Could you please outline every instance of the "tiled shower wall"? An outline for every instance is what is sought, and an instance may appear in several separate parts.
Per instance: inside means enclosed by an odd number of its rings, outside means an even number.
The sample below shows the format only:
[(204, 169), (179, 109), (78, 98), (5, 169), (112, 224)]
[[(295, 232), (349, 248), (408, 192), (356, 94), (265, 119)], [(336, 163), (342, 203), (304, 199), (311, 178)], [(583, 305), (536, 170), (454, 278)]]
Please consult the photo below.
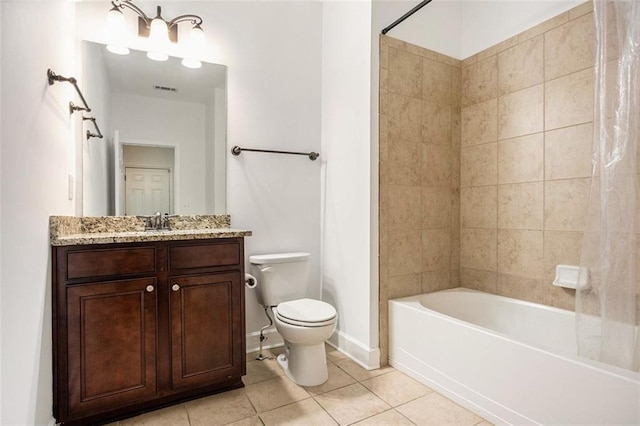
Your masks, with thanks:
[(460, 246), (459, 213), (460, 90), (461, 74), (460, 61), (386, 36), (381, 36), (380, 44), (380, 233), (380, 341), (382, 362), (386, 364), (388, 344), (387, 325), (389, 299), (419, 294), (459, 286), (459, 262)]
[(593, 109), (593, 57), (594, 29), (591, 2), (587, 2), (471, 57), (462, 62), (386, 36), (380, 38), (380, 331), (381, 363), (388, 362), (388, 299), (462, 286), (573, 310), (575, 292), (551, 286), (556, 263), (578, 265), (589, 192)]
[(556, 264), (579, 264), (590, 185), (593, 107), (593, 68), (594, 28), (592, 3), (588, 2), (463, 61), (462, 75), (461, 200), (461, 283), (465, 287), (573, 310), (575, 292), (552, 286)]

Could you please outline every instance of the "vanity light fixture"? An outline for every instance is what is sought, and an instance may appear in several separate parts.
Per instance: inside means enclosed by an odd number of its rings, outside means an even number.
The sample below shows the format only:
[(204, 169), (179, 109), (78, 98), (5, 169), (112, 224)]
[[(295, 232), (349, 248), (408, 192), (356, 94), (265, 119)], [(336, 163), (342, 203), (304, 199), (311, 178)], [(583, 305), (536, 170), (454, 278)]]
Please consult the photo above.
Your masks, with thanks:
[(201, 17), (193, 14), (186, 14), (178, 16), (168, 21), (161, 17), (161, 7), (157, 5), (157, 15), (152, 19), (130, 0), (111, 0), (112, 7), (107, 14), (107, 27), (112, 41), (107, 45), (107, 49), (114, 53), (124, 55), (128, 54), (129, 50), (125, 45), (125, 24), (123, 10), (128, 9), (134, 11), (138, 16), (138, 35), (149, 39), (150, 47), (147, 55), (151, 60), (164, 61), (168, 59), (167, 47), (170, 42), (178, 42), (178, 24), (182, 22), (188, 22), (193, 25), (186, 47), (187, 53), (182, 63), (189, 68), (198, 68), (202, 65), (197, 57), (204, 45), (204, 33), (201, 27), (203, 21)]

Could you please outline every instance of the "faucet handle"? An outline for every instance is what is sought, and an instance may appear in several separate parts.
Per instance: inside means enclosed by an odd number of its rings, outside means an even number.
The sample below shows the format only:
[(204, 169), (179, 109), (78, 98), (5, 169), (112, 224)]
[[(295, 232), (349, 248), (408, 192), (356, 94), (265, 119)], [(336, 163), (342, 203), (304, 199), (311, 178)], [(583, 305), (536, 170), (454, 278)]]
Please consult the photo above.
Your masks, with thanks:
[(138, 215), (135, 217), (146, 220), (145, 221), (145, 230), (153, 229), (153, 220), (154, 216), (150, 216)]
[(175, 214), (170, 215), (167, 213), (165, 213), (162, 218), (162, 228), (167, 230), (171, 230), (170, 223), (170, 218), (178, 216), (179, 215)]

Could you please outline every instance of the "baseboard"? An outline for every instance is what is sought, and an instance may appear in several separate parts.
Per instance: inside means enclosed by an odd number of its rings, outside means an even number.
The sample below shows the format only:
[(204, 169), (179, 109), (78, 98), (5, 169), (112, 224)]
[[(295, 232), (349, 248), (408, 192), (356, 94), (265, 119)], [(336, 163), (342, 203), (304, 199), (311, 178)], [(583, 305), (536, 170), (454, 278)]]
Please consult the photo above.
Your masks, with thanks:
[(337, 329), (327, 342), (329, 344), (347, 356), (367, 370), (371, 370), (380, 368), (380, 348), (370, 348), (359, 341), (344, 333)]
[[(266, 329), (263, 333), (266, 338), (263, 342), (263, 349), (267, 349), (275, 347), (283, 346), (284, 344), (283, 339), (274, 327), (273, 329)], [(246, 338), (246, 352), (248, 353), (258, 351), (260, 343), (259, 337), (260, 335), (260, 331), (254, 331), (256, 332), (247, 333)]]

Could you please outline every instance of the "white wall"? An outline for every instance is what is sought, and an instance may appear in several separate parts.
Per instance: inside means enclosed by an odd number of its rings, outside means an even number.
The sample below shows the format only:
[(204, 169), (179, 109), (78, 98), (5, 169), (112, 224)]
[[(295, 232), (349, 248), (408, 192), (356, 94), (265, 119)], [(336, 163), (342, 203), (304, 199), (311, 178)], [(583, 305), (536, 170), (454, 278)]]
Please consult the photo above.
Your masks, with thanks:
[(366, 366), (373, 367), (379, 365), (378, 334), (378, 288), (376, 276), (372, 276), (372, 269), (377, 271), (377, 256), (371, 254), (371, 215), (377, 215), (376, 210), (371, 210), (372, 186), (371, 182), (372, 162), (370, 139), (371, 65), (371, 2), (324, 2), (323, 7), (322, 120), (322, 158), (323, 165), (322, 188), (323, 205), (322, 209), (323, 299), (335, 305), (339, 316), (337, 333), (332, 337), (332, 342), (344, 349)]
[(119, 93), (112, 93), (111, 113), (111, 129), (119, 131), (120, 143), (134, 143), (142, 140), (161, 143), (169, 143), (179, 148), (179, 157), (175, 157), (180, 163), (176, 170), (179, 174), (178, 179), (175, 209), (176, 214), (189, 214), (204, 213), (206, 209), (206, 199), (203, 181), (205, 174), (205, 141), (206, 137), (205, 114), (205, 105), (201, 103), (178, 101)]
[[(459, 58), (461, 53), (462, 15), (463, 3), (459, 0), (434, 0), (388, 32), (387, 35), (417, 45), (425, 47), (451, 57)], [(373, 7), (372, 26), (374, 29), (374, 36), (377, 42), (376, 34), (380, 34), (382, 29), (388, 26), (418, 4), (418, 0), (373, 0)], [(469, 2), (464, 2), (465, 8)]]
[[(322, 12), (320, 3), (308, 1), (300, 2), (163, 2), (163, 16), (170, 17), (185, 13), (195, 13), (201, 16), (207, 40), (207, 53), (203, 59), (228, 66), (228, 113), (227, 154), (232, 146), (303, 151), (320, 151), (321, 30)], [(309, 294), (320, 297), (320, 161), (311, 162), (304, 157), (253, 153), (244, 153), (238, 157), (227, 155), (227, 212), (231, 215), (233, 227), (253, 230), (253, 236), (245, 239), (245, 255), (273, 252), (306, 251), (312, 254), (312, 273)], [(102, 30), (106, 5), (101, 2), (78, 2), (78, 36), (83, 39), (104, 43), (105, 39)], [(267, 321), (252, 291), (247, 291), (247, 331), (250, 335), (248, 345), (258, 344), (254, 333)], [(156, 2), (135, 2), (144, 10), (155, 10)], [(172, 53), (180, 57), (181, 51), (177, 50)]]
[(464, 59), (515, 35), (586, 1), (578, 0), (503, 1), (497, 1), (465, 1), (462, 8), (461, 30), (461, 47), (459, 59)]
[[(103, 139), (95, 138), (88, 139), (84, 135), (87, 129), (95, 134), (95, 129), (92, 123), (88, 121), (85, 122), (78, 146), (77, 155), (82, 164), (82, 179), (78, 179), (77, 197), (82, 199), (82, 214), (86, 216), (97, 216), (108, 215), (114, 211), (113, 199), (109, 195), (112, 190), (113, 173), (112, 168), (112, 135), (110, 118), (111, 92), (102, 54), (98, 49), (90, 49), (85, 43), (82, 47), (82, 78), (78, 76), (82, 92), (92, 109), (91, 113), (84, 113), (88, 116), (94, 117), (103, 135)], [(77, 100), (75, 104), (81, 106), (81, 101)]]
[(52, 402), (51, 317), (51, 273), (48, 226), (48, 215), (61, 214), (74, 215), (75, 203), (67, 198), (67, 174), (75, 174), (75, 126), (80, 115), (69, 116), (68, 102), (75, 99), (75, 92), (69, 83), (46, 84), (46, 72), (48, 67), (65, 76), (74, 75), (75, 53), (74, 5), (69, 2), (0, 2), (2, 10), (1, 32), (2, 72), (1, 108), (2, 112), (0, 186), (2, 213), (0, 220), (0, 256), (2, 292), (2, 304), (0, 308), (2, 352), (2, 416), (0, 423), (4, 425), (22, 425), (47, 424), (51, 418)]

